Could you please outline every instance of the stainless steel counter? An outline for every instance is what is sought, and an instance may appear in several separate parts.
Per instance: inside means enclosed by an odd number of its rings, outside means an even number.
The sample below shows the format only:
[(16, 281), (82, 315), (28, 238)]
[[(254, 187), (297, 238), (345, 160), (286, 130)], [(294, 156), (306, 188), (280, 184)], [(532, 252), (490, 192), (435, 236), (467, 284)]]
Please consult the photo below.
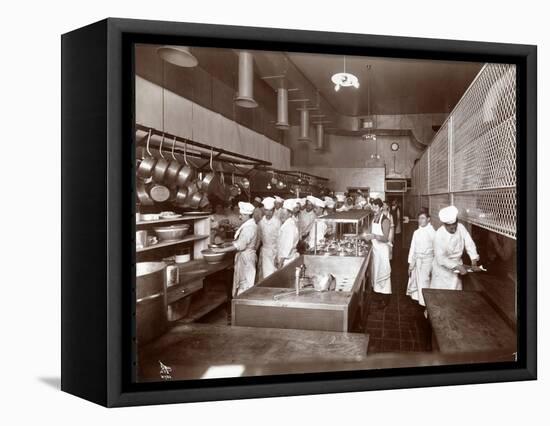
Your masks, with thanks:
[[(336, 331), (348, 331), (362, 307), (366, 288), (366, 274), (370, 253), (366, 257), (330, 256), (320, 256), (308, 255), (302, 256), (232, 300), (232, 325), (241, 326)], [(299, 295), (295, 295), (295, 267), (306, 264), (306, 275), (330, 273), (336, 278), (336, 291), (318, 292), (311, 289), (302, 289)]]

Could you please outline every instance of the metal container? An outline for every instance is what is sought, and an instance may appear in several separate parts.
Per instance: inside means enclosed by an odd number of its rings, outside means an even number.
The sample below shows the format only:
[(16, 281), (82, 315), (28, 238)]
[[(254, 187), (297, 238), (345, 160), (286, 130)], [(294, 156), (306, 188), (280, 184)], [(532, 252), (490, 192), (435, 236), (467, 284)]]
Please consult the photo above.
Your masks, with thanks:
[(159, 242), (176, 241), (182, 239), (187, 233), (190, 227), (187, 223), (183, 225), (175, 225), (164, 227), (155, 227), (154, 230), (159, 239)]
[(145, 344), (165, 333), (168, 326), (166, 314), (167, 302), (166, 296), (165, 273), (166, 264), (163, 262), (141, 262), (136, 264), (136, 333), (138, 346)]
[(218, 253), (220, 252), (215, 252), (210, 249), (206, 249), (201, 251), (201, 253), (203, 256), (204, 260), (208, 263), (217, 263), (221, 262), (224, 258), (226, 253), (224, 252)]

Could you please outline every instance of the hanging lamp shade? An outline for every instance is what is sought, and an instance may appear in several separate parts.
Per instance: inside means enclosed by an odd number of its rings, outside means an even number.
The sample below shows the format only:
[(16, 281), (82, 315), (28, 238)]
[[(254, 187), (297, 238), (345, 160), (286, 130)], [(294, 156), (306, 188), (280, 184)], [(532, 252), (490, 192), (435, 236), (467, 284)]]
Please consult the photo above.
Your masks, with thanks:
[(245, 51), (240, 51), (239, 54), (238, 87), (238, 92), (235, 98), (235, 102), (238, 106), (248, 108), (254, 108), (258, 106), (257, 102), (253, 99), (253, 86), (254, 82), (253, 67), (253, 57), (251, 52)]
[(165, 61), (174, 65), (181, 67), (194, 67), (198, 65), (198, 61), (196, 57), (191, 53), (189, 47), (183, 46), (162, 46), (157, 49), (157, 54)]

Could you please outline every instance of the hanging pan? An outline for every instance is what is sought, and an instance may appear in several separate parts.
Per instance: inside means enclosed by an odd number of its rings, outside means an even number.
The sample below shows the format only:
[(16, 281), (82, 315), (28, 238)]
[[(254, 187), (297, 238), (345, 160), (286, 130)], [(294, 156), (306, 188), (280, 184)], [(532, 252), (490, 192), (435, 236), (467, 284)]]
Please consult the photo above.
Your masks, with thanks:
[(169, 162), (166, 160), (162, 151), (165, 137), (164, 133), (163, 133), (160, 144), (158, 152), (161, 157), (156, 163), (152, 174), (153, 180), (157, 183), (161, 184), (164, 182), (164, 178), (167, 170), (169, 166)]
[(146, 145), (146, 149), (148, 157), (142, 159), (138, 167), (137, 172), (138, 177), (145, 179), (151, 177), (153, 171), (157, 160), (152, 155), (149, 146), (152, 132), (150, 128), (149, 130)]

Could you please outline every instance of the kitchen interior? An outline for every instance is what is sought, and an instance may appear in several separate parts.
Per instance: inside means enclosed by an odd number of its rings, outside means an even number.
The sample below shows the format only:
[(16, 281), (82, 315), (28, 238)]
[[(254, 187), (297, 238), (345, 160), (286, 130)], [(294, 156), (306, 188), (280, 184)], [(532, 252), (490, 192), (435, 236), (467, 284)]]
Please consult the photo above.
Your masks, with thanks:
[[(516, 359), (516, 280), (515, 69), (511, 65), (178, 46), (135, 45), (136, 261), (135, 381), (179, 380), (508, 361)], [(372, 302), (372, 247), (358, 238), (373, 216), (367, 208), (332, 213), (325, 217), (335, 228), (333, 239), (318, 244), (238, 296), (232, 297), (234, 254), (213, 252), (212, 247), (231, 243), (237, 226), (215, 229), (213, 218), (220, 204), (238, 219), (231, 206), (237, 202), (277, 196), (284, 199), (360, 193), (369, 198), (399, 203), (401, 232), (395, 236), (391, 264), (392, 293), (389, 304), (383, 308)], [(473, 237), (486, 272), (466, 275), (462, 291), (425, 290), (426, 308), (407, 297), (407, 257), (420, 208), (429, 211), (434, 228), (440, 226), (438, 211), (451, 203), (459, 208), (459, 219)], [(333, 288), (299, 288), (308, 277), (324, 273), (334, 276)], [(306, 272), (297, 278), (296, 268)]]

